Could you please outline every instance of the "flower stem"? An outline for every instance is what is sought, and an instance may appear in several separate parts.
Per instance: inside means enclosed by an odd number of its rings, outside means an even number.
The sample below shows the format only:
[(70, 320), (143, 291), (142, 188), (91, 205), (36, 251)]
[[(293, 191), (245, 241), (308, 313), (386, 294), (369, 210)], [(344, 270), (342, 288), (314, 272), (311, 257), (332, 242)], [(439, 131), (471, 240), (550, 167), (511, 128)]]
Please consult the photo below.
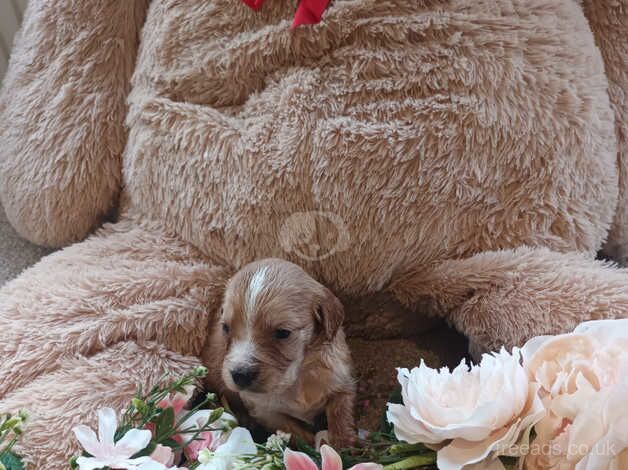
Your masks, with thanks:
[(432, 465), (436, 463), (434, 455), (418, 455), (416, 456), (412, 456), (398, 462), (385, 466), (383, 470), (405, 470), (417, 468), (428, 465)]
[(415, 444), (400, 443), (392, 445), (389, 449), (389, 453), (393, 454), (412, 453), (419, 452), (423, 453), (430, 452), (423, 444)]

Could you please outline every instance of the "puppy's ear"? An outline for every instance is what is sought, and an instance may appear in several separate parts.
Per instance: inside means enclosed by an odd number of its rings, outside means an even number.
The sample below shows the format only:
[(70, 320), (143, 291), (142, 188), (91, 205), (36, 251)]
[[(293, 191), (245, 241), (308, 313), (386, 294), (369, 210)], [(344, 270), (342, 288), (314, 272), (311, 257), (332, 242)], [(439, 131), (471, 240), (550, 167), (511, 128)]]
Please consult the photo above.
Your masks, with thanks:
[(328, 289), (324, 287), (324, 293), (315, 313), (315, 317), (319, 325), (321, 335), (325, 337), (326, 340), (332, 340), (342, 325), (344, 318), (344, 309), (342, 304), (338, 298)]

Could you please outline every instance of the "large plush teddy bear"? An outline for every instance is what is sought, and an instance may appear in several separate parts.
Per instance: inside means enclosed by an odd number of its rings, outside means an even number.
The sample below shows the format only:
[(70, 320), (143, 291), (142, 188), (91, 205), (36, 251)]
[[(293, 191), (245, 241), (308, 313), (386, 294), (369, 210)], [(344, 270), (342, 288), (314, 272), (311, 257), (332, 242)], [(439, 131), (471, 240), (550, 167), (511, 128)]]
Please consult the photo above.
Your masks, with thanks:
[[(516, 345), (532, 335), (569, 330), (584, 319), (628, 316), (628, 272), (593, 258), (602, 247), (617, 260), (628, 253), (627, 55), (626, 40), (628, 7), (616, 0), (334, 0), (319, 24), (289, 30), (296, 0), (268, 0), (258, 13), (237, 0), (31, 0), (13, 51), (0, 102), (0, 196), (10, 221), (23, 236), (39, 244), (59, 247), (79, 242), (51, 255), (0, 290), (0, 411), (28, 408), (32, 418), (21, 450), (34, 468), (62, 468), (74, 447), (69, 431), (73, 423), (90, 421), (99, 406), (123, 407), (139, 382), (151, 383), (165, 371), (184, 372), (199, 361), (227, 279), (242, 264), (271, 255), (296, 262), (345, 300), (349, 334), (400, 336), (430, 315), (445, 318), (481, 349)], [(114, 220), (83, 241), (104, 220)]]

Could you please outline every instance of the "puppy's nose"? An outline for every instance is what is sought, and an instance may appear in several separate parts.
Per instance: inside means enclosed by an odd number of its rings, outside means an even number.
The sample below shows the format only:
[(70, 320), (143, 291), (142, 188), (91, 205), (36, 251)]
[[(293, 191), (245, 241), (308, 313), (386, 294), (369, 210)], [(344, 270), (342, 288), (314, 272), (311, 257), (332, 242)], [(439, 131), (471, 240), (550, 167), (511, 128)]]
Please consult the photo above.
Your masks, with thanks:
[(230, 371), (233, 380), (236, 385), (241, 388), (246, 388), (250, 386), (257, 377), (259, 373), (259, 369), (252, 367), (240, 367), (242, 368), (237, 368)]

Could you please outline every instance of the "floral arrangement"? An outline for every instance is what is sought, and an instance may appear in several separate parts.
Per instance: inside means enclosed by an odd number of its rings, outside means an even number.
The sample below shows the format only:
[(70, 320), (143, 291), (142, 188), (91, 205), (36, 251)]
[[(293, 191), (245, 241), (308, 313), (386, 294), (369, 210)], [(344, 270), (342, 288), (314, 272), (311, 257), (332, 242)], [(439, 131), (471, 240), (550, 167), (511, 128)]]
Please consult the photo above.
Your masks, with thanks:
[[(236, 418), (222, 407), (216, 407), (217, 397), (211, 393), (205, 396), (191, 409), (186, 408), (192, 397), (196, 381), (208, 372), (200, 366), (189, 374), (162, 387), (156, 386), (144, 395), (140, 389), (119, 422), (115, 412), (112, 408), (102, 408), (98, 414), (98, 434), (88, 427), (83, 425), (75, 427), (73, 431), (84, 450), (83, 454), (72, 458), (70, 463), (73, 468), (81, 470), (109, 469), (150, 470), (251, 470), (255, 469), (272, 470), (301, 470), (318, 469), (318, 461), (328, 470), (343, 470), (342, 457), (328, 445), (322, 445), (319, 453), (301, 442), (301, 451), (287, 449), (291, 435), (279, 431), (267, 438), (264, 444), (255, 444), (249, 429), (238, 427)], [(352, 470), (366, 470), (381, 469), (382, 465), (357, 463)]]
[(12, 450), (19, 437), (22, 433), (22, 425), (27, 417), (25, 413), (21, 412), (17, 416), (7, 415), (0, 417), (0, 470), (22, 470), (23, 466), (21, 460)]
[[(249, 430), (239, 426), (235, 417), (211, 393), (191, 402), (192, 393), (198, 379), (206, 374), (206, 369), (198, 368), (188, 375), (143, 394), (140, 390), (120, 419), (114, 410), (105, 407), (99, 411), (98, 435), (87, 426), (78, 426), (73, 430), (85, 452), (71, 460), (71, 466), (80, 470), (111, 469), (148, 470), (332, 470), (402, 470), (406, 469), (481, 470), (521, 469), (528, 470), (628, 470), (628, 319), (585, 322), (568, 334), (533, 338), (521, 348), (484, 355), (480, 363), (469, 367), (464, 361), (453, 370), (428, 368), (423, 362), (413, 369), (397, 369), (401, 388), (398, 403), (389, 403), (382, 430), (368, 434), (362, 431), (356, 448), (336, 450), (325, 444), (312, 448), (301, 442), (292, 442), (289, 435), (278, 431), (261, 444), (255, 443)], [(20, 434), (25, 415), (0, 420), (0, 470), (17, 470), (23, 468), (11, 448)]]
[(399, 369), (399, 380), (402, 386), (403, 405), (389, 404), (387, 415), (401, 441), (425, 443), (436, 450), (438, 469), (480, 469), (499, 470), (509, 466), (529, 470), (628, 470), (628, 319), (586, 322), (580, 325), (572, 333), (555, 336), (536, 337), (510, 354), (503, 350), (499, 353), (484, 355), (480, 364), (469, 369), (463, 363), (453, 371), (428, 369), (424, 364), (410, 371)]

